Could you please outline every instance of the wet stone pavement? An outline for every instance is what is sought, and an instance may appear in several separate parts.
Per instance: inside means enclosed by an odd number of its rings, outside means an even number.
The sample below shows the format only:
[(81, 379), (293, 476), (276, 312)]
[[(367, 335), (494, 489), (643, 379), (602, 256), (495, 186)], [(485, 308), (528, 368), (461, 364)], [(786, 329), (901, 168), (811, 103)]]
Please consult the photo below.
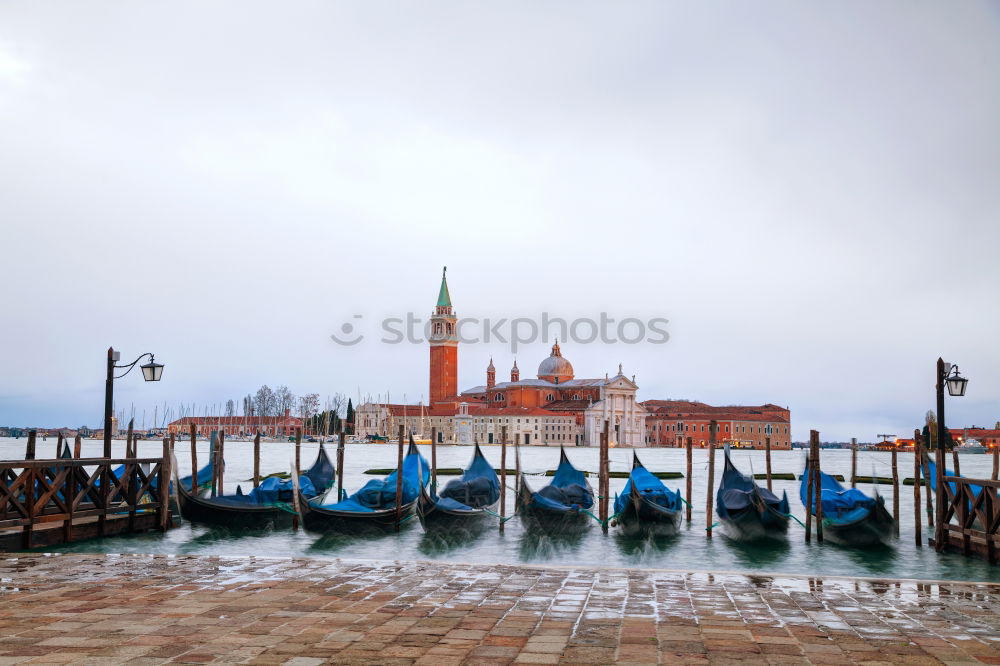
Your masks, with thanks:
[(163, 663), (350, 664), (600, 664), (604, 663), (879, 664), (899, 663), (1000, 664), (1000, 586), (727, 574), (715, 575), (664, 571), (434, 563), (180, 556), (6, 554), (0, 560), (0, 663), (159, 664)]

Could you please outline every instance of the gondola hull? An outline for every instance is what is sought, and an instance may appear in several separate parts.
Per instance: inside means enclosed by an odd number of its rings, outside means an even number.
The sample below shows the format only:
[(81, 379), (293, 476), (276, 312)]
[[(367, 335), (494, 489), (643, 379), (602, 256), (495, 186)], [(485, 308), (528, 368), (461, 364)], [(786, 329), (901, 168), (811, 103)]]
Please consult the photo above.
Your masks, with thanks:
[(790, 509), (786, 492), (780, 499), (770, 491), (757, 485), (753, 478), (743, 474), (733, 465), (727, 448), (725, 455), (724, 468), (720, 485), (716, 494), (716, 510), (723, 532), (732, 539), (743, 541), (774, 539), (786, 539), (789, 522)]
[[(320, 496), (308, 502), (300, 493), (298, 509), (301, 513), (304, 527), (316, 531), (335, 531), (350, 534), (372, 531), (385, 531), (394, 529), (397, 524), (397, 516), (395, 500), (374, 507), (371, 503), (358, 501), (357, 494), (347, 497), (339, 497), (337, 502), (326, 503), (326, 496)], [(391, 481), (396, 474), (402, 473), (405, 478), (410, 478), (409, 485), (421, 488), (429, 481), (430, 473), (427, 463), (420, 454), (411, 435), (408, 452), (402, 468), (385, 478), (384, 483), (395, 486), (395, 482)], [(405, 495), (398, 516), (399, 525), (405, 523), (413, 514), (419, 493), (408, 502)], [(410, 477), (413, 473), (417, 474), (415, 479)]]
[[(396, 524), (396, 512), (394, 508), (377, 510), (365, 512), (334, 510), (321, 508), (309, 504), (304, 498), (300, 498), (300, 505), (302, 513), (303, 526), (307, 529), (313, 531), (333, 531), (351, 534), (375, 530), (382, 531), (389, 531), (394, 529)], [(407, 520), (414, 510), (416, 502), (410, 502), (402, 506), (400, 513), (400, 519), (401, 523)]]
[(863, 516), (856, 520), (846, 521), (825, 517), (823, 522), (824, 538), (841, 545), (855, 547), (871, 547), (889, 544), (894, 537), (895, 522), (884, 506), (884, 501), (880, 497), (874, 508), (865, 512)]
[(572, 507), (565, 510), (554, 509), (536, 501), (533, 493), (522, 478), (515, 510), (528, 528), (554, 531), (579, 530), (587, 527), (590, 516), (580, 507)]
[[(872, 499), (856, 488), (845, 488), (833, 477), (820, 471), (819, 477), (822, 512), (822, 523), (824, 539), (841, 545), (855, 547), (869, 547), (888, 544), (895, 535), (895, 521), (885, 508), (883, 498), (877, 494)], [(800, 499), (808, 512), (817, 517), (815, 503), (815, 486), (810, 483), (812, 473), (808, 464), (800, 480)]]
[[(189, 484), (177, 482), (181, 515), (192, 522), (203, 523), (235, 528), (244, 528), (287, 527), (293, 524), (294, 513), (289, 502), (270, 501), (266, 502), (244, 501), (244, 496), (240, 494), (228, 497), (201, 497), (191, 492)], [(332, 483), (334, 476), (334, 469), (322, 444), (315, 462), (305, 474), (317, 487), (326, 488)], [(199, 471), (199, 480), (203, 473)]]
[(256, 529), (270, 527), (286, 527), (292, 525), (293, 513), (276, 506), (234, 503), (230, 504), (221, 501), (193, 496), (189, 491), (180, 485), (178, 494), (182, 516), (189, 521), (235, 528), (249, 528)]
[(422, 485), (417, 502), (416, 513), (423, 527), (428, 530), (455, 530), (466, 531), (476, 529), (488, 520), (496, 517), (496, 509), (501, 495), (500, 480), (493, 467), (486, 459), (477, 442), (472, 460), (459, 479), (450, 481), (439, 496), (436, 488), (432, 489)]
[(633, 466), (628, 481), (622, 491), (622, 495), (616, 496), (614, 504), (616, 515), (613, 525), (617, 525), (624, 536), (662, 536), (673, 535), (678, 533), (682, 506), (679, 492), (672, 492), (657, 478), (648, 471), (639, 459), (637, 453), (633, 452)]
[(427, 491), (423, 489), (415, 507), (418, 519), (423, 527), (428, 530), (475, 529), (487, 521), (496, 518), (488, 512), (495, 513), (497, 507), (496, 503), (487, 507), (464, 510), (450, 510), (442, 507), (436, 503)]
[(633, 501), (629, 502), (616, 519), (618, 525), (625, 536), (670, 536), (678, 533), (681, 516), (681, 512), (663, 507), (633, 494)]
[(787, 534), (789, 522), (788, 518), (777, 514), (768, 509), (760, 510), (752, 506), (740, 511), (730, 511), (726, 517), (720, 517), (721, 526), (725, 534), (731, 538), (742, 541), (749, 541), (771, 539), (784, 539)]

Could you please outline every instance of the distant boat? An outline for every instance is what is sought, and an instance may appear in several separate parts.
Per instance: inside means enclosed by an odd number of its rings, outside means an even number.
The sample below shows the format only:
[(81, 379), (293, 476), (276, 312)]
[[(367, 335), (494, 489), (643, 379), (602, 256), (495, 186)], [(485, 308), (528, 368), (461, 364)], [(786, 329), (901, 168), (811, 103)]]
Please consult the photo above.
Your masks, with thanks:
[(780, 499), (770, 491), (757, 485), (752, 478), (743, 474), (732, 464), (728, 448), (725, 451), (725, 463), (724, 470), (716, 498), (716, 510), (726, 531), (734, 538), (744, 540), (754, 540), (762, 538), (785, 538), (788, 527), (790, 509), (786, 492)]
[(568, 459), (564, 448), (560, 446), (560, 462), (549, 485), (536, 492), (531, 490), (523, 473), (520, 479), (520, 488), (516, 504), (516, 511), (531, 525), (545, 529), (580, 529), (587, 523), (589, 510), (594, 506), (594, 495), (584, 473), (576, 469)]
[(501, 492), (500, 481), (493, 467), (484, 456), (477, 442), (472, 460), (460, 478), (450, 480), (440, 494), (422, 487), (416, 510), (419, 519), (424, 528), (457, 528), (465, 527), (489, 517), (499, 501)]
[[(307, 500), (303, 497), (300, 503), (304, 525), (307, 529), (322, 530), (333, 530), (351, 532), (373, 528), (383, 529), (395, 526), (396, 514), (395, 492), (399, 469), (380, 480), (372, 480), (351, 496), (337, 498), (335, 489), (331, 488), (326, 494)], [(405, 518), (411, 515), (422, 488), (430, 480), (430, 468), (411, 438), (406, 456), (403, 461), (402, 501), (400, 505), (400, 517)], [(335, 497), (328, 497), (332, 491)]]
[[(833, 477), (820, 471), (821, 496), (824, 536), (837, 543), (845, 545), (861, 547), (888, 544), (894, 536), (895, 521), (885, 508), (883, 498), (876, 492), (875, 498), (871, 498), (856, 488), (846, 489)], [(815, 496), (810, 497), (809, 479), (811, 475), (808, 464), (800, 482), (800, 498), (803, 504), (814, 516), (816, 515)]]
[(617, 516), (617, 523), (625, 535), (671, 535), (677, 533), (683, 505), (680, 491), (671, 491), (653, 474), (644, 467), (634, 452), (633, 465), (629, 478), (620, 494), (615, 497), (614, 512)]
[[(293, 507), (295, 484), (292, 480), (283, 480), (276, 477), (269, 477), (246, 495), (238, 485), (236, 494), (209, 498), (196, 496), (190, 492), (189, 486), (179, 483), (180, 510), (184, 518), (196, 522), (239, 528), (258, 528), (268, 526), (283, 526), (291, 523), (294, 512)], [(334, 480), (334, 467), (325, 450), (321, 444), (315, 463), (298, 480), (298, 489), (304, 497), (311, 497), (328, 489)]]
[(966, 454), (985, 454), (989, 452), (989, 449), (978, 442), (974, 440), (970, 440), (963, 444), (955, 447), (956, 452)]

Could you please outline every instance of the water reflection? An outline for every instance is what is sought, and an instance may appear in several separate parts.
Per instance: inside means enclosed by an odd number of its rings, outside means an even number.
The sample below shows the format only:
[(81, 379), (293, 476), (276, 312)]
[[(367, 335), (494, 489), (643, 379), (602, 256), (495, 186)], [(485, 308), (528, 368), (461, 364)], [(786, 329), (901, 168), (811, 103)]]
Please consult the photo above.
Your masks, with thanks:
[(462, 525), (436, 527), (430, 527), (424, 531), (417, 546), (419, 552), (430, 557), (438, 557), (459, 549), (469, 547), (488, 532), (493, 533), (497, 531), (496, 521), (481, 520)]
[(879, 545), (866, 548), (862, 548), (843, 546), (831, 543), (824, 543), (822, 547), (838, 548), (847, 558), (855, 563), (866, 572), (883, 574), (900, 575), (900, 570), (896, 568), (897, 560), (896, 549), (891, 545)]
[(751, 541), (744, 541), (727, 538), (722, 540), (728, 550), (733, 556), (738, 567), (744, 567), (752, 569), (759, 569), (763, 565), (769, 565), (782, 560), (786, 558), (792, 548), (787, 539), (767, 539)]
[[(209, 550), (215, 550), (211, 547), (220, 545), (229, 546), (241, 539), (259, 539), (271, 537), (275, 534), (273, 527), (269, 526), (258, 527), (231, 528), (223, 526), (205, 526), (203, 531), (178, 546), (178, 553), (197, 553)], [(280, 530), (284, 534), (288, 530)]]
[[(310, 554), (338, 554), (356, 545), (370, 545), (384, 551), (387, 547), (385, 542), (390, 540), (397, 543), (388, 546), (393, 552), (382, 552), (382, 556), (397, 555), (399, 538), (414, 528), (415, 518), (402, 523), (398, 535), (393, 527), (382, 527), (376, 524), (357, 524), (353, 522), (347, 525), (341, 530), (329, 530), (320, 532), (308, 531), (310, 535), (320, 534), (319, 538), (310, 543), (305, 551)], [(415, 529), (420, 529), (418, 524)]]
[(646, 535), (628, 536), (616, 532), (614, 539), (620, 551), (630, 565), (657, 562), (669, 550), (674, 547), (680, 542), (679, 534), (665, 535)]
[(520, 560), (528, 562), (549, 561), (556, 564), (569, 563), (566, 558), (578, 552), (588, 530), (587, 528), (573, 530), (563, 529), (543, 530), (540, 526), (526, 528), (521, 534), (518, 540), (518, 553)]

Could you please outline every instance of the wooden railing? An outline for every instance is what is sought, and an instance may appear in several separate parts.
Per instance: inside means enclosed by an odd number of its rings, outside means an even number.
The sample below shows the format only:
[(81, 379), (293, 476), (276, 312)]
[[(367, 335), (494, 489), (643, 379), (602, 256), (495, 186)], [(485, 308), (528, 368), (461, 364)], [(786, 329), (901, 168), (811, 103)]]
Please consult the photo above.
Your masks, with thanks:
[(1000, 552), (1000, 501), (998, 497), (1000, 481), (975, 479), (953, 476), (941, 476), (937, 485), (938, 513), (938, 527), (935, 537), (937, 551), (947, 550), (961, 552), (966, 555), (976, 555), (986, 558), (991, 564), (996, 563)]
[[(62, 523), (62, 542), (73, 541), (74, 522), (92, 522), (96, 518), (98, 525), (97, 534), (104, 537), (108, 519), (128, 519), (123, 531), (131, 531), (135, 528), (137, 515), (157, 514), (156, 525), (162, 530), (168, 529), (170, 518), (169, 501), (170, 457), (166, 445), (164, 458), (108, 458), (0, 461), (0, 533), (22, 528), (21, 548), (32, 548), (34, 531), (42, 526), (49, 529), (51, 523)], [(123, 467), (121, 474), (115, 474), (116, 468)]]

